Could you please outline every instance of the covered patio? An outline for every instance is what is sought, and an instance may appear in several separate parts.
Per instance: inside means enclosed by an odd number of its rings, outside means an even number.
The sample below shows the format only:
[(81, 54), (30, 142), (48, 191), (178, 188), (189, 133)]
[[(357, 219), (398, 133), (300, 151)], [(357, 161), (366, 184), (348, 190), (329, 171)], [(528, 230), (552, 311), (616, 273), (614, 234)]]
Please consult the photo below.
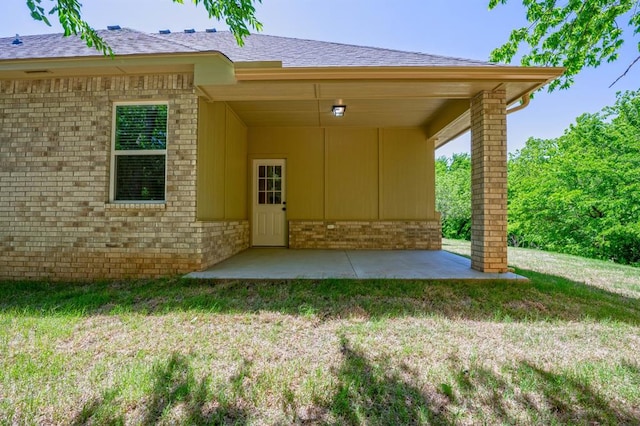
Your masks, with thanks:
[[(313, 278), (341, 277), (364, 278), (442, 278), (465, 279), (506, 277), (507, 271), (507, 170), (506, 115), (527, 106), (530, 94), (558, 75), (559, 69), (512, 67), (446, 58), (426, 57), (418, 64), (393, 65), (394, 59), (379, 66), (303, 64), (291, 59), (274, 62), (237, 62), (228, 65), (229, 81), (221, 82), (218, 75), (195, 73), (195, 82), (199, 95), (197, 218), (201, 222), (246, 221), (246, 239), (243, 248), (255, 248), (201, 273), (220, 274), (229, 264), (236, 267), (227, 278), (294, 278), (302, 276)], [(449, 253), (420, 251), (441, 249), (440, 216), (435, 207), (435, 150), (470, 129), (472, 166), (472, 259), (452, 259)], [(218, 254), (202, 262), (205, 268), (226, 258)], [(292, 251), (261, 250), (257, 247), (288, 248)], [(335, 261), (328, 249), (339, 250)], [(404, 255), (389, 250), (409, 250)], [(340, 114), (332, 113), (336, 107), (343, 108)], [(307, 266), (298, 269), (297, 261)]]
[(464, 257), (440, 250), (342, 250), (263, 248), (250, 248), (204, 271), (190, 273), (186, 277), (201, 279), (328, 279), (332, 278), (345, 279), (406, 279), (429, 280), (528, 280), (511, 272), (499, 273), (484, 273), (471, 269), (471, 261)]

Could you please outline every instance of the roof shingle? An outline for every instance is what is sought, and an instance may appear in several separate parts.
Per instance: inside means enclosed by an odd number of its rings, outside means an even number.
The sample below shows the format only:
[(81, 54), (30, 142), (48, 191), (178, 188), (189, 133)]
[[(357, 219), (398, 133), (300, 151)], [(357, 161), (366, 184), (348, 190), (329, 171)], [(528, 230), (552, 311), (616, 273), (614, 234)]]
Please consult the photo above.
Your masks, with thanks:
[[(494, 64), (475, 60), (395, 50), (257, 34), (246, 37), (244, 46), (238, 46), (233, 35), (228, 32), (201, 32), (189, 33), (149, 34), (129, 29), (97, 31), (99, 35), (112, 47), (116, 55), (156, 54), (202, 52), (216, 51), (222, 53), (234, 62), (271, 61), (281, 61), (284, 67), (327, 67), (408, 66), (493, 66)], [(97, 50), (86, 46), (85, 42), (76, 36), (64, 37), (60, 34), (21, 36), (22, 44), (12, 45), (14, 38), (0, 38), (0, 60), (25, 59), (43, 59), (102, 56)]]

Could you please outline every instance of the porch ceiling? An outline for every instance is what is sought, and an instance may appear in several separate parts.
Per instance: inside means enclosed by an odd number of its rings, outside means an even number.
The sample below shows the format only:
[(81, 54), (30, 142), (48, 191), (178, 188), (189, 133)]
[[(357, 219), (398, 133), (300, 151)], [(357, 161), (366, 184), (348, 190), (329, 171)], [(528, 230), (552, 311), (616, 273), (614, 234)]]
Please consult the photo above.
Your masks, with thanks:
[(414, 127), (426, 125), (426, 120), (445, 104), (446, 100), (440, 99), (384, 99), (342, 98), (343, 103), (347, 105), (347, 110), (345, 116), (340, 118), (334, 117), (330, 111), (339, 98), (334, 99), (300, 100), (232, 101), (228, 102), (230, 106), (249, 127), (276, 126), (314, 126), (327, 127), (340, 126), (363, 127)]
[[(199, 85), (202, 95), (213, 101), (225, 101), (249, 127), (419, 127), (440, 146), (469, 129), (469, 100), (481, 91), (506, 90), (508, 103), (512, 104), (558, 75), (562, 70), (549, 68), (485, 67), (475, 69), (399, 68), (357, 70), (331, 69), (235, 69), (236, 84)], [(337, 103), (348, 105), (345, 116), (338, 119), (331, 114), (331, 106)]]

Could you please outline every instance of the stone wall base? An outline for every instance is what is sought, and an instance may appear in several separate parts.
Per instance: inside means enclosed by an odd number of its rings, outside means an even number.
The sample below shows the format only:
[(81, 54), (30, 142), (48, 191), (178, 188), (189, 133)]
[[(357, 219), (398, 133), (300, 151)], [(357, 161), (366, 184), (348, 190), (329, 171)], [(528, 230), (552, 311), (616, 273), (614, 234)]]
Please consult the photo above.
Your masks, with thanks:
[(52, 247), (30, 245), (22, 241), (8, 241), (0, 247), (0, 279), (18, 279), (35, 280), (40, 279), (78, 281), (101, 279), (154, 278), (165, 276), (180, 275), (205, 269), (249, 247), (249, 221), (229, 221), (227, 222), (196, 222), (191, 225), (192, 233), (183, 236), (193, 242), (188, 244), (176, 242), (172, 247), (168, 245), (126, 248), (121, 243), (116, 247), (76, 247), (72, 245)]
[(103, 249), (85, 249), (61, 247), (56, 249), (47, 248), (42, 250), (32, 249), (28, 251), (6, 251), (1, 253), (0, 279), (14, 279), (25, 280), (46, 279), (56, 281), (66, 280), (71, 281), (85, 281), (101, 279), (153, 278), (179, 274), (196, 270), (199, 266), (196, 257), (187, 255), (183, 253), (173, 253), (153, 248), (146, 251), (117, 248)]
[(244, 219), (239, 221), (199, 222), (200, 232), (202, 232), (202, 248), (201, 261), (198, 270), (204, 270), (248, 248), (250, 235), (249, 226), (249, 222)]
[(307, 248), (312, 249), (404, 249), (441, 250), (441, 227), (439, 219), (428, 221), (289, 221), (289, 247), (295, 249)]

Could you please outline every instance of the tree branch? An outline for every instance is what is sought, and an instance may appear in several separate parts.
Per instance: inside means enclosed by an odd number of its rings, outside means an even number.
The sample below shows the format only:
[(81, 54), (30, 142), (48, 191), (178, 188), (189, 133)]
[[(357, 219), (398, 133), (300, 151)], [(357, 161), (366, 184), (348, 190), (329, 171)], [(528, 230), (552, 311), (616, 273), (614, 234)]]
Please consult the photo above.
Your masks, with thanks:
[(630, 69), (639, 61), (640, 61), (640, 56), (639, 56), (635, 58), (635, 59), (627, 68), (624, 72), (624, 73), (619, 76), (614, 82), (609, 85), (609, 89), (610, 88), (614, 85), (621, 79), (626, 76)]

